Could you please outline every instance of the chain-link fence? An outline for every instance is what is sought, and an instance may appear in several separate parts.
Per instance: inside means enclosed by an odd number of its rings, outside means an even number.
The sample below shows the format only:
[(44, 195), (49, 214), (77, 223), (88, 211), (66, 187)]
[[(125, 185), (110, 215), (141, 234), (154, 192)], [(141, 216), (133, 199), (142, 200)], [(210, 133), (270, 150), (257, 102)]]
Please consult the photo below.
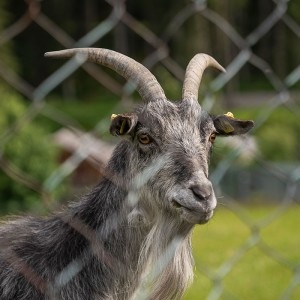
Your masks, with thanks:
[[(275, 164), (265, 160), (251, 143), (251, 138), (230, 141), (231, 147), (213, 169), (210, 175), (219, 196), (220, 213), (205, 227), (198, 228), (194, 236), (196, 283), (188, 293), (187, 299), (253, 299), (298, 299), (300, 295), (300, 258), (299, 254), (300, 242), (295, 222), (287, 212), (299, 212), (299, 191), (300, 165), (296, 160), (289, 164)], [(167, 26), (159, 35), (151, 28), (155, 26), (147, 20), (140, 21), (126, 6), (126, 1), (106, 1), (105, 5), (110, 7), (110, 13), (80, 39), (75, 40), (55, 20), (47, 16), (48, 12), (44, 10), (43, 3), (35, 0), (27, 0), (23, 15), (15, 22), (4, 29), (0, 34), (1, 47), (23, 35), (30, 26), (38, 26), (44, 34), (51, 37), (60, 47), (56, 49), (93, 46), (104, 38), (109, 37), (117, 26), (123, 25), (131, 36), (137, 37), (148, 50), (148, 55), (139, 60), (156, 75), (155, 70), (157, 66), (178, 84), (183, 81), (185, 65), (180, 64), (172, 57), (174, 45), (180, 28), (192, 18), (202, 20), (219, 29), (218, 35), (224, 37), (235, 47), (237, 54), (231, 59), (226, 67), (226, 73), (218, 75), (210, 81), (203, 93), (202, 105), (210, 111), (223, 90), (230, 84), (244, 67), (250, 65), (268, 80), (269, 92), (265, 94), (253, 93), (250, 98), (242, 99), (241, 103), (254, 106), (258, 98), (262, 100), (252, 133), (253, 137), (277, 110), (284, 108), (286, 120), (300, 117), (300, 104), (297, 98), (297, 90), (292, 88), (300, 81), (300, 67), (295, 64), (284, 78), (276, 73), (272, 64), (255, 53), (254, 47), (270, 33), (279, 22), (285, 25), (285, 30), (297, 40), (300, 35), (299, 23), (288, 12), (289, 5), (296, 1), (277, 0), (272, 2), (272, 11), (265, 15), (263, 20), (245, 35), (241, 35), (228, 18), (211, 8), (207, 1), (186, 1), (173, 16), (168, 16)], [(62, 113), (47, 102), (47, 97), (80, 67), (110, 93), (116, 95), (120, 100), (110, 112), (114, 113), (134, 103), (133, 96), (134, 88), (100, 67), (75, 59), (63, 63), (49, 75), (38, 86), (28, 82), (0, 58), (0, 75), (10, 86), (27, 100), (25, 112), (15, 122), (0, 133), (1, 152), (0, 165), (2, 172), (14, 181), (36, 192), (43, 200), (41, 205), (53, 209), (55, 192), (86, 160), (97, 176), (102, 172), (101, 160), (105, 164), (111, 148), (95, 140), (93, 136), (105, 135), (109, 126), (108, 117), (101, 120), (89, 131), (84, 132), (76, 120), (66, 113)], [(42, 116), (61, 126), (72, 130), (57, 138), (65, 148), (71, 146), (70, 155), (42, 182), (18, 166), (16, 162), (3, 154), (5, 148), (20, 130)], [(270, 196), (278, 199), (265, 208), (261, 200), (257, 205), (259, 212), (253, 212), (253, 206), (243, 206), (240, 202), (243, 197), (254, 198), (258, 189), (270, 191)], [(150, 269), (150, 276), (156, 276), (170, 260), (170, 255), (180, 242), (176, 237)], [(247, 154), (259, 169), (244, 171), (234, 163)], [(70, 225), (91, 240), (95, 234), (73, 220)], [(220, 249), (210, 249), (208, 245), (214, 246), (213, 238), (219, 239), (218, 247), (224, 248), (224, 253), (218, 257), (208, 257), (204, 251), (220, 253)], [(136, 299), (147, 299), (148, 292), (143, 282), (136, 290)], [(271, 241), (278, 235), (289, 235), (292, 242), (285, 245)], [(228, 236), (239, 235), (237, 226), (245, 229), (240, 238), (232, 241), (232, 245), (227, 249), (226, 243), (231, 243)], [(289, 222), (294, 230), (288, 233), (275, 231), (279, 228), (285, 228), (284, 222)], [(276, 290), (275, 294), (255, 291), (262, 284), (266, 290)], [(228, 222), (228, 232), (225, 224), (218, 225), (218, 216), (223, 221)], [(267, 263), (259, 266), (260, 257), (266, 257)], [(105, 154), (99, 158), (95, 147), (105, 147), (98, 151)], [(251, 267), (242, 268), (248, 258)], [(54, 62), (45, 59), (45, 64), (54, 64)], [(226, 211), (234, 222), (228, 221)], [(126, 53), (131, 57), (135, 58), (135, 53)], [(276, 230), (269, 229), (276, 222)], [(241, 289), (236, 289), (235, 284), (241, 284)], [(277, 283), (276, 276), (284, 283)], [(277, 49), (269, 49), (270, 55)], [(268, 269), (271, 273), (264, 273), (264, 268)], [(144, 181), (150, 174), (145, 172)], [(79, 178), (87, 173), (79, 173)], [(105, 101), (98, 95), (99, 101)], [(222, 99), (227, 102), (225, 94)], [(9, 101), (3, 97), (1, 101)], [(249, 256), (250, 251), (256, 252)], [(70, 138), (71, 143), (65, 142)], [(168, 84), (163, 82), (162, 87)]]

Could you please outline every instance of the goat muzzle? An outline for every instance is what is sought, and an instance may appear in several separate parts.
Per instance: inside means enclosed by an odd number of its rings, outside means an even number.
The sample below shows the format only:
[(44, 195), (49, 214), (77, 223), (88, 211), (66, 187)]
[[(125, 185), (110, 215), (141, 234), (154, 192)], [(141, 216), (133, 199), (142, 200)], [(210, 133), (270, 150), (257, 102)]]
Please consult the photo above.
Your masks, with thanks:
[(209, 181), (191, 185), (188, 189), (181, 189), (175, 193), (171, 201), (172, 206), (176, 209), (184, 220), (190, 223), (197, 224), (203, 224), (209, 221), (213, 215), (213, 212), (217, 204), (216, 198), (211, 184)]

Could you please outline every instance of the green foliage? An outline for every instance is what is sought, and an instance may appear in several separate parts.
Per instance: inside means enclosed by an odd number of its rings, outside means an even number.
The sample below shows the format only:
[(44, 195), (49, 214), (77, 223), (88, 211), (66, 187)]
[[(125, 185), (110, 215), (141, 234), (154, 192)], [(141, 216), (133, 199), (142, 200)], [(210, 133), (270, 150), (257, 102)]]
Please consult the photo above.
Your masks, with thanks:
[[(1, 44), (0, 51), (0, 55), (1, 61), (5, 62), (5, 64), (11, 66), (9, 67), (15, 70), (18, 69), (18, 64), (12, 52), (12, 45), (11, 41), (7, 41), (3, 44)], [(8, 12), (6, 8), (6, 1), (2, 0), (0, 0), (0, 32), (5, 29), (8, 23), (11, 18), (11, 16)], [(6, 81), (4, 80), (0, 77), (0, 81), (1, 85), (6, 85)]]
[(259, 140), (260, 149), (263, 154), (264, 158), (274, 161), (285, 161), (296, 160), (298, 154), (297, 147), (298, 142), (296, 136), (293, 132), (295, 130), (290, 130), (290, 127), (286, 124), (275, 123), (270, 125), (269, 127), (264, 126), (260, 131), (258, 136)]
[(156, 72), (158, 80), (163, 88), (165, 92), (167, 98), (171, 100), (177, 100), (181, 98), (181, 83), (176, 79), (168, 72), (164, 68), (158, 67), (157, 68), (157, 72)]
[[(300, 155), (299, 151), (300, 147), (300, 124), (297, 110), (292, 111), (283, 106), (274, 110), (263, 123), (262, 125), (257, 128), (254, 127), (254, 131), (253, 134), (258, 143), (259, 149), (263, 158), (264, 159), (272, 161), (295, 161), (300, 159)], [(237, 109), (233, 112), (237, 118), (259, 120), (262, 115), (268, 113), (265, 108), (248, 108), (246, 109)]]
[(288, 8), (288, 13), (294, 18), (295, 22), (300, 22), (300, 2), (298, 1), (291, 1), (291, 2)]
[[(37, 182), (41, 185), (46, 178), (57, 167), (56, 158), (56, 151), (50, 141), (48, 133), (44, 129), (40, 127), (33, 121), (25, 124), (6, 141), (0, 145), (3, 158), (8, 161), (11, 167), (24, 174), (31, 180)], [(1, 212), (34, 209), (40, 210), (43, 206), (41, 195), (16, 180), (9, 177), (6, 172), (0, 171)], [(11, 128), (15, 123), (24, 113), (26, 108), (20, 97), (13, 93), (1, 88), (1, 95), (3, 100), (0, 103), (0, 132), (5, 133), (7, 129)]]
[(94, 95), (92, 99), (62, 101), (61, 99), (53, 99), (48, 101), (48, 105), (61, 112), (73, 119), (81, 126), (86, 130), (92, 130), (100, 120), (106, 118), (110, 119), (111, 113), (119, 113), (113, 110), (117, 105), (121, 101), (114, 96), (109, 93), (104, 93), (104, 92), (97, 96), (97, 99)]

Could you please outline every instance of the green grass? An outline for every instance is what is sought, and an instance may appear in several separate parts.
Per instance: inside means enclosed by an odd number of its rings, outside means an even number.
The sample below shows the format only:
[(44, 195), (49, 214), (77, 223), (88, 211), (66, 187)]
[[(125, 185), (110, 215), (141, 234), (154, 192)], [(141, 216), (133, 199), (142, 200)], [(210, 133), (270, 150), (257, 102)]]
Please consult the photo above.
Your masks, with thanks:
[[(240, 212), (234, 213), (226, 208), (219, 209), (215, 216), (207, 225), (196, 227), (193, 234), (193, 249), (195, 261), (195, 277), (194, 282), (185, 295), (184, 300), (209, 299), (281, 299), (287, 292), (291, 299), (300, 299), (300, 288), (298, 280), (298, 287), (289, 292), (289, 288), (295, 275), (293, 270), (300, 267), (300, 245), (299, 224), (300, 206), (292, 206), (266, 225), (260, 226), (265, 218), (269, 216), (278, 208), (270, 206), (259, 207), (243, 207)], [(213, 298), (214, 295), (220, 295), (220, 298)]]

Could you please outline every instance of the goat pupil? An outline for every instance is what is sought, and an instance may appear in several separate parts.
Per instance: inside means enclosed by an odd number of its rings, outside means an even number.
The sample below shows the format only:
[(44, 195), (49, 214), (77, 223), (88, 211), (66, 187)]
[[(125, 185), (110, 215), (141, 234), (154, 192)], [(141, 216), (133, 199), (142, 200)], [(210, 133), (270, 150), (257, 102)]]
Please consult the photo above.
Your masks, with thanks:
[(150, 137), (148, 135), (144, 134), (139, 137), (139, 140), (142, 144), (146, 144), (150, 143)]

